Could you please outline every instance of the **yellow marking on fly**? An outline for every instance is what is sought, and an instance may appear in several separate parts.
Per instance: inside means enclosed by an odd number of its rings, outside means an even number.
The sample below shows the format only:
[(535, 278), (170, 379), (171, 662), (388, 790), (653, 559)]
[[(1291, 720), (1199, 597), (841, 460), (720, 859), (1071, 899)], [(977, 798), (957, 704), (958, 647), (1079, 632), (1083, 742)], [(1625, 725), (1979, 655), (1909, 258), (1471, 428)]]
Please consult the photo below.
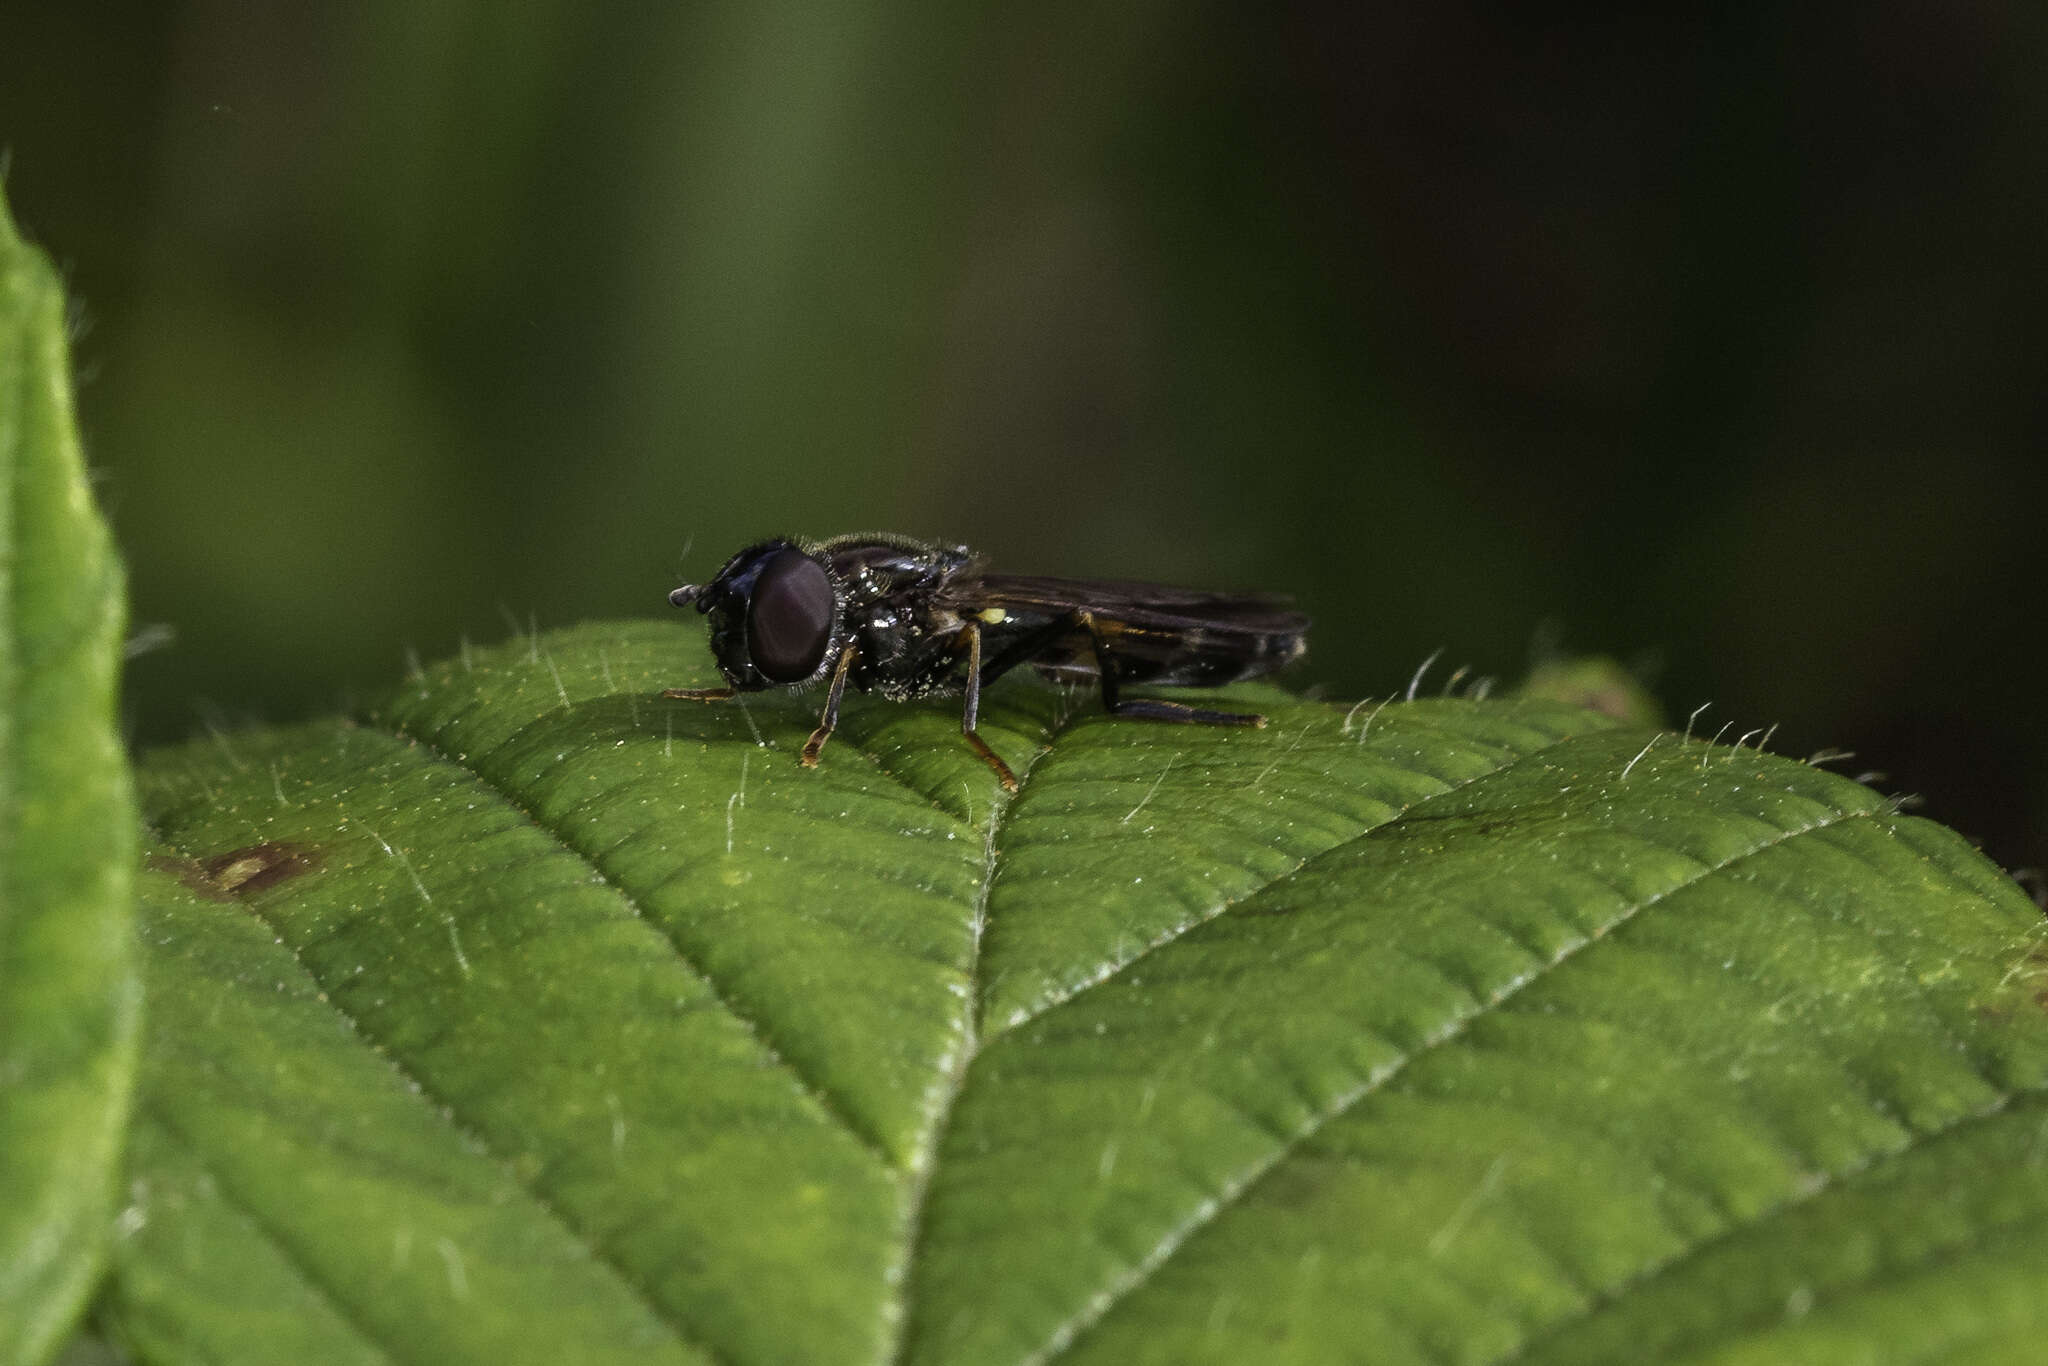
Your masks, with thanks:
[(996, 607), (984, 609), (974, 615), (984, 624), (994, 625), (1004, 623), (1008, 618), (1008, 614), (1005, 609)]

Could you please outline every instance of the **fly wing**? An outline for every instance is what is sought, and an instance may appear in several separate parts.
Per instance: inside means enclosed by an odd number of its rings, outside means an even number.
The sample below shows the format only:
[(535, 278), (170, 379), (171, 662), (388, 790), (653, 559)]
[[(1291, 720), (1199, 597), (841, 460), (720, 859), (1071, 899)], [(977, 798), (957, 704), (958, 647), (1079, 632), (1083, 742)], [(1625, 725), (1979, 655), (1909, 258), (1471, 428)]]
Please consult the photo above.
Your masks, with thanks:
[(1267, 593), (1222, 593), (1137, 582), (991, 574), (952, 579), (943, 593), (948, 605), (967, 612), (992, 607), (1051, 618), (1085, 611), (1101, 622), (1164, 630), (1201, 630), (1245, 634), (1304, 634), (1309, 624), (1307, 617), (1290, 609), (1290, 597)]
[(1309, 619), (1289, 608), (1290, 599), (1275, 594), (1206, 592), (1145, 583), (1003, 575), (975, 575), (950, 581), (942, 593), (944, 604), (964, 616), (1000, 609), (1007, 619), (988, 634), (1040, 640), (1027, 662), (1049, 677), (1074, 680), (1096, 675), (1096, 641), (1124, 682), (1211, 687), (1275, 670), (1303, 653)]

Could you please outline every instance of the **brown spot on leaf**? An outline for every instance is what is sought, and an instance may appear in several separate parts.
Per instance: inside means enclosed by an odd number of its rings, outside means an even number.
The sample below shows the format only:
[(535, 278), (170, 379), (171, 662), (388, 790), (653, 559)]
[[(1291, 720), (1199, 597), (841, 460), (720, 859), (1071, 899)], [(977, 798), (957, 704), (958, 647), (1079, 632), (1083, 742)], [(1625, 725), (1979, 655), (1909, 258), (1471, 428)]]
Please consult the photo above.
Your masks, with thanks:
[(307, 845), (281, 841), (270, 841), (202, 858), (172, 856), (159, 853), (149, 855), (147, 866), (173, 875), (188, 888), (208, 900), (229, 901), (241, 895), (260, 891), (318, 868), (318, 851)]

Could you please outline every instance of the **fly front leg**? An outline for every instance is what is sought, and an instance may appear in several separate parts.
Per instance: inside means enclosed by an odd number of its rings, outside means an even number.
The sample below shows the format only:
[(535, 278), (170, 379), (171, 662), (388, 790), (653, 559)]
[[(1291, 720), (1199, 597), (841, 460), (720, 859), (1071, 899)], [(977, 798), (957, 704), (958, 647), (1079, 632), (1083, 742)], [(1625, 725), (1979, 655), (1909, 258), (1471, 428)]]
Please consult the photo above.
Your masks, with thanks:
[(819, 724), (805, 744), (800, 756), (800, 765), (807, 768), (817, 767), (822, 749), (835, 728), (840, 704), (849, 672), (858, 655), (857, 646), (849, 644), (842, 652), (836, 665), (828, 691), (825, 707)]
[(1183, 703), (1150, 698), (1121, 699), (1119, 673), (1115, 656), (1107, 647), (1104, 635), (1090, 612), (1078, 613), (1079, 621), (1088, 631), (1098, 671), (1105, 708), (1112, 716), (1174, 723), (1263, 728), (1268, 720), (1260, 714), (1228, 712), (1198, 707)]
[(979, 623), (969, 622), (962, 631), (967, 640), (968, 654), (965, 687), (965, 703), (962, 721), (962, 735), (995, 773), (1005, 790), (1014, 794), (1018, 789), (1018, 782), (1010, 768), (977, 733), (978, 712), (981, 681), (981, 636)]

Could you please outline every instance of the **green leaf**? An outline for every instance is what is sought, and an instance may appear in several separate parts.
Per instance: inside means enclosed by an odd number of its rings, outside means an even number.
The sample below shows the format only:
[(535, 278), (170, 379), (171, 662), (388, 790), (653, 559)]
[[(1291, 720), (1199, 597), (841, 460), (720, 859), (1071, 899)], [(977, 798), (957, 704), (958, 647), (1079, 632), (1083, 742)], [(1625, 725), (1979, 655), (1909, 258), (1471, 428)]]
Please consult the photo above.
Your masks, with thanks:
[(156, 830), (143, 929), (153, 1004), (134, 1180), (108, 1320), (148, 1361), (861, 1362), (1899, 1360), (2030, 1348), (2048, 1322), (2048, 1023), (2036, 909), (1961, 840), (1846, 779), (1771, 755), (1651, 734), (1559, 703), (1435, 700), (1347, 710), (1243, 688), (1273, 723), (1256, 733), (1112, 722), (1084, 699), (1007, 681), (985, 699), (985, 736), (1025, 777), (1006, 802), (948, 708), (854, 699), (818, 770), (794, 762), (818, 699), (760, 695), (738, 707), (658, 700), (709, 672), (695, 632), (655, 623), (589, 626), (450, 661), (416, 676), (369, 719), (246, 734), (156, 754), (143, 779)]
[(64, 299), (55, 272), (20, 236), (0, 202), (0, 1363), (43, 1361), (58, 1349), (102, 1264), (134, 1068), (138, 998), (132, 931), (136, 828), (130, 781), (114, 718), (124, 615), (121, 570), (90, 494), (75, 428), (66, 359)]

